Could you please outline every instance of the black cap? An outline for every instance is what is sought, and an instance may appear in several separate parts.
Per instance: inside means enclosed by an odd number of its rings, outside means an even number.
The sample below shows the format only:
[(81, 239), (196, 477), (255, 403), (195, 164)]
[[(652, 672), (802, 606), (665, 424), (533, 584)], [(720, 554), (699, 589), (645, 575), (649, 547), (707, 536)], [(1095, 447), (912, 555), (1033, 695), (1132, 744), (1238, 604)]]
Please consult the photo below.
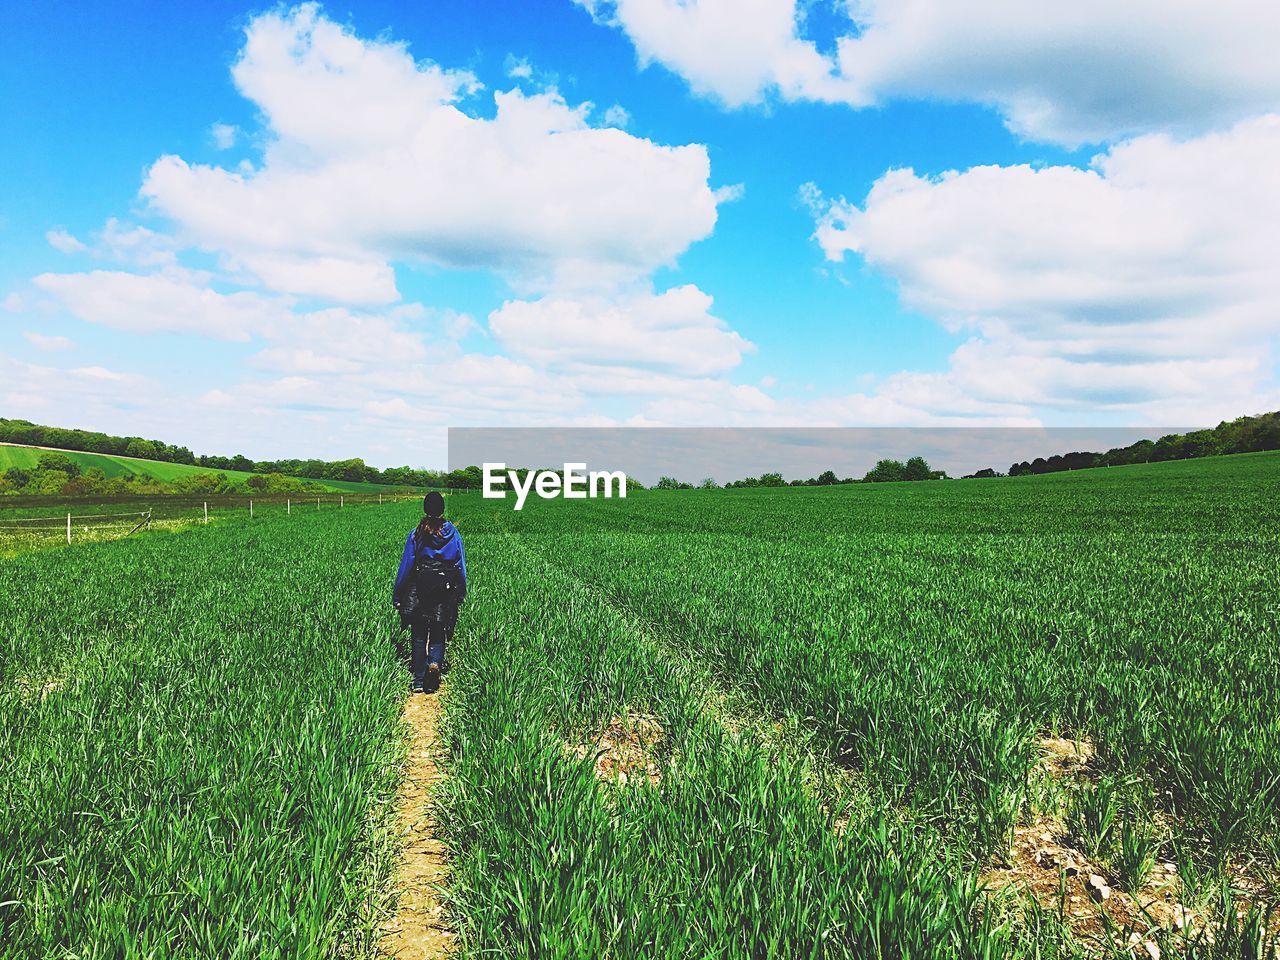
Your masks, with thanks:
[(433, 491), (426, 494), (423, 503), (423, 510), (425, 515), (435, 517), (441, 517), (444, 513), (444, 498), (439, 492)]

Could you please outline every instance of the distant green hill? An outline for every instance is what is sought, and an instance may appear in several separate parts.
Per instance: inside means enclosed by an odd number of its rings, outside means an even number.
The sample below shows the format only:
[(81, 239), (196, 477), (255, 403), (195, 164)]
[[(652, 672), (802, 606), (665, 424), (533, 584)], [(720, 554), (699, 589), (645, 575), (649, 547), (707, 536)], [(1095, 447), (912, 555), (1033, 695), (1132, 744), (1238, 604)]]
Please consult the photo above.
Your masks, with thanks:
[[(106, 457), (150, 461), (163, 464), (183, 464), (226, 474), (230, 485), (238, 482), (230, 478), (252, 473), (321, 481), (322, 488), (367, 490), (366, 484), (380, 484), (389, 489), (470, 488), (480, 486), (479, 468), (450, 471), (394, 466), (381, 469), (368, 465), (359, 456), (333, 461), (290, 458), (255, 461), (241, 454), (230, 456), (202, 454), (198, 456), (187, 447), (135, 436), (118, 436), (90, 430), (43, 425), (20, 419), (10, 419), (0, 416), (0, 443), (66, 452), (98, 454)], [(161, 480), (159, 475), (120, 474), (106, 479), (121, 483), (141, 484), (186, 483), (185, 479)]]
[[(127, 476), (150, 477), (163, 482), (174, 481), (194, 474), (220, 473), (237, 482), (247, 480), (253, 473), (231, 470), (217, 470), (205, 467), (86, 452), (56, 450), (84, 470), (97, 467), (109, 478)], [(31, 470), (36, 468), (41, 456), (50, 452), (49, 448), (15, 445), (0, 443), (0, 474), (13, 467)], [(386, 493), (392, 488), (385, 484), (326, 480), (309, 481), (328, 491), (341, 492)]]

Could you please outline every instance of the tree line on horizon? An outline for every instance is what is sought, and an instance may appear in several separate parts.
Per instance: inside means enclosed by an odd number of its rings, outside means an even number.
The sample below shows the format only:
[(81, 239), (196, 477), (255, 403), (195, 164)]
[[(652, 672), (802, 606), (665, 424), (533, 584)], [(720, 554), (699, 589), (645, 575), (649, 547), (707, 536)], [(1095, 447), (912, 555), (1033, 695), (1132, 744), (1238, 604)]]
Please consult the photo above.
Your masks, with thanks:
[[(151, 477), (108, 477), (95, 467), (83, 471), (67, 457), (47, 461), (44, 456), (36, 469), (12, 468), (0, 476), (0, 492), (33, 495), (110, 495), (176, 493), (302, 492), (316, 488), (312, 481), (336, 480), (421, 488), (480, 489), (484, 478), (478, 465), (452, 470), (417, 469), (405, 466), (380, 469), (367, 465), (360, 457), (334, 461), (310, 459), (251, 460), (245, 456), (196, 456), (186, 447), (135, 437), (120, 437), (92, 431), (44, 426), (23, 420), (0, 418), (0, 442), (128, 457), (200, 467), (203, 472), (167, 482)], [(1008, 477), (1280, 449), (1280, 411), (1221, 422), (1217, 427), (1140, 441), (1102, 453), (1078, 451), (1011, 464)], [(883, 458), (861, 478), (840, 477), (830, 469), (813, 478), (785, 480), (779, 471), (719, 484), (710, 476), (696, 485), (667, 476), (658, 479), (655, 489), (737, 489), (814, 486), (949, 479), (944, 471), (932, 469), (924, 457), (916, 456), (904, 461)], [(967, 475), (965, 479), (1006, 476), (989, 467)], [(253, 474), (245, 480), (229, 479), (223, 470)], [(642, 490), (646, 486), (629, 475), (628, 488)], [(520, 468), (521, 479), (531, 468)]]
[[(913, 481), (948, 479), (946, 472), (932, 469), (925, 458), (916, 455), (905, 462), (893, 459), (882, 459), (861, 478), (848, 477), (840, 479), (833, 470), (826, 470), (814, 478), (785, 480), (780, 472), (767, 472), (758, 477), (748, 477), (721, 485), (709, 476), (696, 485), (697, 489), (737, 489), (824, 486), (863, 483)], [(695, 489), (694, 484), (678, 480), (674, 477), (664, 476), (655, 485), (654, 489)]]
[[(1035, 475), (1073, 470), (1200, 458), (1211, 456), (1280, 450), (1280, 412), (1269, 412), (1254, 416), (1246, 416), (1219, 423), (1216, 427), (1179, 434), (1168, 434), (1156, 440), (1144, 439), (1123, 447), (1116, 447), (1101, 453), (1079, 451), (1015, 463), (1010, 466), (1007, 476)], [(967, 476), (981, 478), (1004, 476), (990, 467)]]
[[(1280, 412), (1270, 412), (1221, 422), (1218, 426), (1181, 434), (1167, 434), (1157, 440), (1143, 439), (1127, 446), (1113, 448), (1104, 452), (1072, 452), (1011, 464), (1007, 474), (988, 468), (965, 475), (964, 479), (1033, 475), (1073, 470), (1154, 462), (1162, 462), (1231, 454), (1280, 450)], [(883, 458), (859, 480), (853, 477), (839, 478), (833, 470), (826, 470), (816, 478), (786, 481), (779, 471), (725, 483), (723, 487), (711, 478), (704, 479), (697, 487), (703, 489), (733, 489), (737, 488), (819, 486), (865, 482), (885, 482), (950, 479), (945, 472), (932, 470), (923, 457), (913, 457), (905, 462)], [(658, 489), (693, 489), (696, 485), (663, 476), (656, 485)]]

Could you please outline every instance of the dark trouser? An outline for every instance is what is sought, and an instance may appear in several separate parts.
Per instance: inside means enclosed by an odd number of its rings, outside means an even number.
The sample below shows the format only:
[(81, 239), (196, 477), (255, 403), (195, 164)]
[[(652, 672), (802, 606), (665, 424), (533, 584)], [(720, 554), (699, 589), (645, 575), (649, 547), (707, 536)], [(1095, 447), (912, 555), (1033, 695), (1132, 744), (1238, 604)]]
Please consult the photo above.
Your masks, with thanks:
[(411, 669), (414, 680), (424, 682), (429, 664), (443, 665), (446, 644), (451, 638), (457, 617), (457, 604), (452, 602), (442, 602), (428, 605), (421, 616), (415, 619), (411, 627), (412, 649)]

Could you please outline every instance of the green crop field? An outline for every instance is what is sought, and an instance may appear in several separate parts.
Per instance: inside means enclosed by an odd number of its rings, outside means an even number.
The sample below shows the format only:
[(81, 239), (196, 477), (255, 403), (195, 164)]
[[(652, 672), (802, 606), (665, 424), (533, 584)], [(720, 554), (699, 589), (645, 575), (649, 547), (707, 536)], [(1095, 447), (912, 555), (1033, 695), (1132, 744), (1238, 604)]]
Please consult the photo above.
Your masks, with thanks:
[[(449, 509), (466, 539), (471, 583), (444, 688), (445, 777), (433, 804), (450, 857), (445, 900), (461, 956), (762, 958), (1273, 957), (1280, 860), (1280, 454), (1258, 454), (1023, 478), (769, 490), (639, 492), (624, 500), (508, 502), (451, 496)], [(399, 715), (407, 683), (393, 641), (389, 583), (416, 507), (412, 503), (283, 516), (30, 553), (0, 563), (0, 957), (315, 957), (375, 955), (395, 860), (388, 819), (405, 745)]]
[[(77, 451), (56, 451), (75, 463), (83, 470), (97, 467), (109, 478), (128, 476), (150, 477), (163, 482), (173, 481), (198, 473), (225, 473), (231, 480), (245, 481), (254, 474), (233, 470), (215, 470), (205, 467)], [(52, 452), (43, 448), (0, 443), (0, 474), (11, 468), (35, 469), (41, 456)], [(334, 480), (315, 480), (323, 490), (375, 493), (389, 489), (388, 485)]]

